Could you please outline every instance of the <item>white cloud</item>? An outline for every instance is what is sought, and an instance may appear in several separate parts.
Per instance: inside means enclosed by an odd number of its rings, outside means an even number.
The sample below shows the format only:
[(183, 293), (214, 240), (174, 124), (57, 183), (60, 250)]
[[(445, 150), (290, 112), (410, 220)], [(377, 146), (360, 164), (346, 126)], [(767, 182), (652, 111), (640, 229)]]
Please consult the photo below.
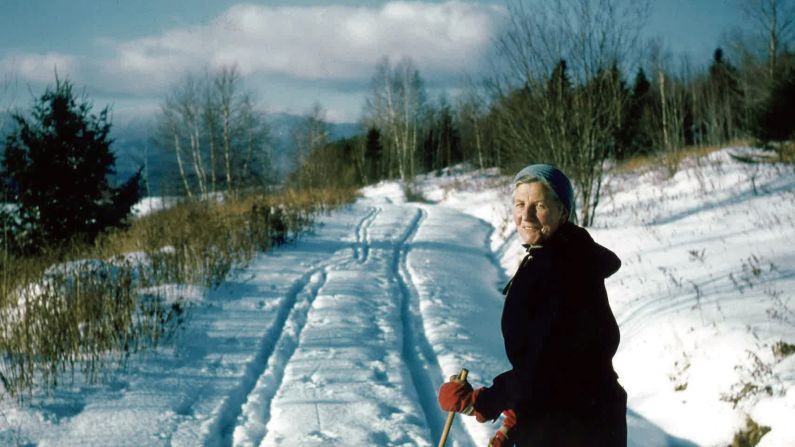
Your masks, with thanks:
[(56, 71), (61, 79), (70, 78), (74, 78), (78, 74), (79, 65), (76, 57), (71, 55), (52, 52), (42, 54), (38, 53), (19, 53), (7, 55), (0, 60), (0, 70), (5, 73), (9, 73), (20, 80), (41, 83), (49, 83), (53, 82)]
[(203, 70), (236, 64), (247, 86), (253, 88), (266, 110), (302, 113), (318, 100), (327, 108), (329, 121), (355, 121), (377, 62), (386, 55), (394, 62), (405, 55), (411, 57), (430, 87), (446, 90), (464, 74), (474, 74), (482, 63), (504, 14), (500, 7), (457, 1), (442, 3), (396, 1), (375, 7), (329, 5), (315, 6), (269, 6), (241, 4), (232, 7), (207, 23), (179, 28), (130, 40), (118, 40), (106, 35), (97, 39), (93, 48), (70, 54), (56, 53), (0, 52), (0, 70), (11, 73), (20, 81), (35, 84), (52, 83), (54, 71), (83, 88), (102, 105), (111, 103), (118, 116), (154, 113), (167, 90), (187, 73), (200, 74)]
[(498, 7), (450, 1), (445, 3), (391, 2), (379, 8), (336, 6), (272, 7), (244, 4), (234, 6), (206, 25), (172, 30), (163, 34), (115, 44), (115, 54), (106, 68), (108, 74), (127, 82), (134, 82), (139, 89), (161, 89), (186, 72), (235, 64), (243, 74), (274, 75), (307, 80), (358, 81), (369, 79), (375, 64), (383, 55), (395, 58), (410, 56), (425, 76), (450, 77), (476, 68), (487, 50), (502, 12)]

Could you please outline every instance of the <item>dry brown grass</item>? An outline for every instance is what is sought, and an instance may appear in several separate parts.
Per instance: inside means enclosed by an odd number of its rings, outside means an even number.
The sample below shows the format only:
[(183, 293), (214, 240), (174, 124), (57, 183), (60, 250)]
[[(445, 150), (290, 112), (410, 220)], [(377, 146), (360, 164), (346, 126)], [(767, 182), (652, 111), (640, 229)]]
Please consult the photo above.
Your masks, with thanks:
[(667, 170), (670, 175), (676, 172), (682, 161), (688, 158), (695, 157), (702, 157), (727, 147), (740, 146), (749, 146), (753, 143), (747, 139), (737, 139), (725, 144), (715, 145), (693, 146), (687, 146), (675, 151), (671, 151), (645, 155), (634, 156), (622, 161), (615, 166), (612, 171), (619, 174), (629, 172), (653, 170), (663, 168)]
[(782, 143), (781, 145), (776, 151), (780, 162), (786, 163), (791, 165), (795, 165), (795, 140)]
[[(0, 381), (6, 394), (21, 397), (39, 387), (55, 387), (66, 373), (80, 372), (89, 382), (103, 375), (109, 366), (122, 364), (132, 352), (155, 346), (180, 320), (185, 309), (181, 303), (167, 304), (157, 296), (139, 296), (138, 289), (174, 283), (218, 286), (233, 268), (244, 265), (258, 252), (293, 240), (312, 225), (315, 216), (356, 198), (354, 189), (333, 190), (287, 190), (275, 195), (253, 194), (233, 200), (178, 203), (172, 207), (134, 220), (127, 229), (110, 232), (99, 238), (94, 245), (67, 245), (50, 249), (35, 257), (15, 257), (4, 250), (0, 255)], [(123, 262), (121, 254), (139, 252), (138, 262)]]

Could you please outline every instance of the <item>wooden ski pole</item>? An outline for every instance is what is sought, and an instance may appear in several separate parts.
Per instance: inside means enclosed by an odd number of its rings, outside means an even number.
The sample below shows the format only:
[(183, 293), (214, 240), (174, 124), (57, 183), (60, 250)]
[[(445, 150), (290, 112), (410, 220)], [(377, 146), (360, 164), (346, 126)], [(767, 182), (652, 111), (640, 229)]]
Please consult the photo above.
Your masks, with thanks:
[[(454, 420), (455, 415), (455, 411), (449, 411), (447, 418), (441, 437), (439, 441), (438, 447), (444, 447), (450, 430)], [(457, 381), (462, 382), (466, 381), (468, 374), (468, 369), (462, 368), (459, 374), (456, 379)]]

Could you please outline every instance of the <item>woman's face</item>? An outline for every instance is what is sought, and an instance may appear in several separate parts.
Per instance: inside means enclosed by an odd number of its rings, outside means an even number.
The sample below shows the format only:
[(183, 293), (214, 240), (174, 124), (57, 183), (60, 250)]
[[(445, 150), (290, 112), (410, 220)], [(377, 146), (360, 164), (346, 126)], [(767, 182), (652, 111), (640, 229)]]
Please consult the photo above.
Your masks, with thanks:
[(513, 193), (513, 217), (519, 236), (525, 244), (538, 244), (548, 239), (566, 220), (566, 213), (564, 208), (547, 189), (542, 183), (537, 182), (518, 184)]

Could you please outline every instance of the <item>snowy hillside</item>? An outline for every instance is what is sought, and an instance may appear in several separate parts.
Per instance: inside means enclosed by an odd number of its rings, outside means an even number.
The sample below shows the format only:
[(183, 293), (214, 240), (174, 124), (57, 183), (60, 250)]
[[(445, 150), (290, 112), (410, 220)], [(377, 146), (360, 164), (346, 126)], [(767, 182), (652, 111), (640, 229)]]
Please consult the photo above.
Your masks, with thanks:
[[(622, 341), (614, 363), (629, 396), (631, 445), (664, 445), (644, 439), (640, 427), (633, 428), (632, 415), (641, 415), (672, 435), (707, 446), (731, 444), (732, 434), (745, 427), (747, 414), (759, 424), (772, 427), (760, 446), (795, 446), (795, 355), (782, 355), (782, 344), (795, 345), (795, 180), (792, 166), (740, 163), (730, 156), (750, 151), (741, 148), (718, 151), (706, 157), (686, 159), (677, 175), (667, 180), (661, 171), (650, 170), (608, 176), (592, 235), (599, 242), (614, 250), (624, 262), (620, 271), (606, 282), (612, 306), (621, 327)], [(518, 240), (509, 236), (512, 229), (506, 218), (508, 190), (499, 177), (461, 175), (447, 181), (427, 180), (428, 196), (486, 220), (501, 231), (491, 245), (499, 253), (506, 272), (511, 272), (523, 253)], [(502, 188), (501, 195), (480, 190)]]
[[(507, 220), (507, 179), (490, 171), (419, 178), (417, 186), (431, 203), (405, 203), (401, 186), (389, 182), (365, 189), (363, 199), (324, 218), (313, 234), (259, 257), (214, 291), (174, 286), (173, 294), (182, 294), (193, 303), (187, 320), (171, 344), (132, 360), (127, 368), (102, 385), (67, 384), (50, 396), (38, 395), (24, 408), (9, 401), (0, 402), (0, 445), (85, 446), (140, 445), (341, 446), (436, 446), (445, 415), (437, 408), (436, 389), (445, 378), (467, 366), (473, 385), (485, 385), (507, 366), (500, 335), (501, 287), (515, 268), (521, 249)], [(725, 149), (700, 160), (686, 160), (682, 170), (670, 180), (653, 171), (614, 175), (608, 178), (592, 236), (621, 256), (624, 267), (606, 283), (611, 304), (621, 326), (622, 342), (614, 364), (629, 395), (630, 446), (724, 446), (749, 417), (771, 429), (760, 446), (795, 446), (795, 357), (772, 348), (795, 344), (795, 249), (795, 175), (790, 167), (738, 164)], [(473, 418), (457, 417), (448, 446), (484, 446), (498, 425), (476, 423)]]

